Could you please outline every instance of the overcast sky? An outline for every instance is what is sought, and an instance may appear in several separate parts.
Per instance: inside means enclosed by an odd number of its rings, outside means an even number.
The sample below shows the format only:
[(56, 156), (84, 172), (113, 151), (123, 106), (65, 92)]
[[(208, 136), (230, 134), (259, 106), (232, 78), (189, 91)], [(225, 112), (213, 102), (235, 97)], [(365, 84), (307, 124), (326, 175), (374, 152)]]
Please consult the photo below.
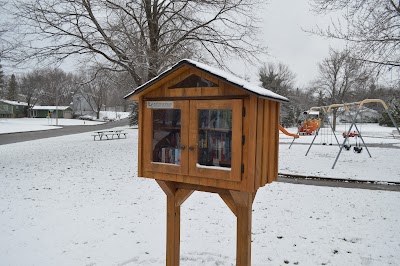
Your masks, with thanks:
[[(316, 77), (318, 72), (317, 67), (318, 63), (329, 55), (329, 47), (344, 47), (344, 44), (337, 41), (329, 40), (306, 33), (301, 29), (313, 29), (316, 25), (327, 26), (330, 22), (331, 18), (327, 16), (316, 16), (310, 10), (309, 0), (269, 0), (269, 3), (261, 13), (263, 21), (263, 38), (268, 49), (269, 55), (262, 59), (265, 61), (281, 62), (287, 65), (297, 75), (297, 86), (303, 87)], [(258, 66), (247, 70), (233, 68), (234, 72), (242, 76), (246, 75), (250, 77), (252, 82), (259, 84), (257, 73)]]
[[(268, 48), (269, 55), (260, 59), (264, 62), (281, 62), (287, 65), (296, 75), (296, 85), (302, 88), (317, 76), (317, 63), (327, 57), (329, 52), (329, 46), (336, 47), (345, 46), (336, 41), (323, 39), (323, 38), (306, 33), (301, 29), (311, 29), (317, 25), (326, 26), (330, 23), (330, 17), (323, 17), (314, 15), (310, 10), (309, 0), (268, 0), (268, 4), (260, 11), (262, 22), (263, 35), (262, 38)], [(255, 65), (246, 69), (242, 63), (229, 66), (231, 70), (242, 77), (246, 76), (250, 78), (253, 83), (259, 84), (257, 73), (260, 65)], [(67, 62), (60, 67), (67, 71), (74, 71), (76, 66), (73, 60), (67, 60)], [(7, 68), (7, 65), (3, 65), (5, 72), (13, 72), (18, 75), (22, 70), (12, 70)]]

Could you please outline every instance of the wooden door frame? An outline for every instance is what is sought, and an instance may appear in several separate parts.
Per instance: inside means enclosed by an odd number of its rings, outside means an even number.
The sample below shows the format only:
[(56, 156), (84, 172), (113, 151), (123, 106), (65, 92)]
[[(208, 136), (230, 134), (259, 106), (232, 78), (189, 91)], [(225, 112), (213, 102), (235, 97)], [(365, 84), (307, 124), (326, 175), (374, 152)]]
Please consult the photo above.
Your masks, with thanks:
[[(143, 170), (145, 171), (165, 173), (173, 174), (186, 175), (188, 174), (188, 148), (187, 148), (189, 121), (189, 101), (173, 101), (173, 108), (163, 110), (177, 109), (181, 109), (181, 118), (180, 145), (182, 148), (180, 154), (180, 165), (170, 164), (164, 163), (154, 162), (152, 157), (153, 153), (153, 122), (153, 110), (159, 110), (164, 108), (155, 109), (144, 107), (143, 121), (151, 121), (144, 124), (144, 131), (150, 133), (143, 135), (143, 152), (142, 156), (148, 156), (145, 158), (143, 158)], [(144, 101), (144, 105), (146, 105), (146, 101)]]
[[(190, 101), (189, 145), (194, 148), (189, 151), (189, 175), (205, 178), (210, 178), (220, 180), (237, 181), (241, 181), (242, 167), (242, 146), (243, 124), (242, 118), (243, 99), (226, 99), (224, 100), (218, 100), (212, 101), (198, 100)], [(199, 130), (198, 123), (198, 110), (214, 110), (217, 109), (232, 109), (232, 138), (231, 143), (232, 147), (231, 170), (221, 170), (211, 167), (209, 168), (205, 167), (200, 168), (196, 166), (198, 161), (198, 135)]]

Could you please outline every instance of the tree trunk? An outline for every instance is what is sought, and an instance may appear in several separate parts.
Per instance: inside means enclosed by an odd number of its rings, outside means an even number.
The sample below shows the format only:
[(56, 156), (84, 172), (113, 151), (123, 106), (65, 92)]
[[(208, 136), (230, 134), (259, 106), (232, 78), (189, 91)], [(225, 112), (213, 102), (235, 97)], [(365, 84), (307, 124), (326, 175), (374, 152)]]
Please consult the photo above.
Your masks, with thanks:
[(332, 121), (332, 125), (333, 131), (336, 131), (336, 126), (337, 114), (337, 110), (335, 109), (332, 113), (333, 118)]

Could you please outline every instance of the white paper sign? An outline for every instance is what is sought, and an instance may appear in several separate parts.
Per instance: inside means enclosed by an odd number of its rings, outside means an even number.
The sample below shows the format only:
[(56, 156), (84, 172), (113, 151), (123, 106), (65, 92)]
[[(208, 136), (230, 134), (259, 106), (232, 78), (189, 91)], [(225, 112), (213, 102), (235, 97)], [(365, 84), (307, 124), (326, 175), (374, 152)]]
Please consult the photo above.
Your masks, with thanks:
[(154, 109), (170, 109), (174, 108), (174, 102), (172, 101), (147, 101), (147, 108)]

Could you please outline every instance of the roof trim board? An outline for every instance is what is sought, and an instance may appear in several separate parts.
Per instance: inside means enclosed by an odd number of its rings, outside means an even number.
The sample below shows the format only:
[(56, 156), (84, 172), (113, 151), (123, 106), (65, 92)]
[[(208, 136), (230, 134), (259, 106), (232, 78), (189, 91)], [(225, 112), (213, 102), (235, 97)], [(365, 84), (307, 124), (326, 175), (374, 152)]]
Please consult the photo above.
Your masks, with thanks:
[(222, 70), (191, 60), (187, 59), (183, 59), (168, 69), (149, 81), (138, 87), (133, 91), (124, 97), (126, 99), (141, 92), (142, 92), (165, 77), (183, 66), (187, 65), (196, 68), (205, 72), (217, 78), (238, 88), (244, 90), (253, 94), (261, 98), (270, 99), (275, 101), (284, 102), (290, 101), (285, 97), (266, 89), (253, 84), (232, 74)]

